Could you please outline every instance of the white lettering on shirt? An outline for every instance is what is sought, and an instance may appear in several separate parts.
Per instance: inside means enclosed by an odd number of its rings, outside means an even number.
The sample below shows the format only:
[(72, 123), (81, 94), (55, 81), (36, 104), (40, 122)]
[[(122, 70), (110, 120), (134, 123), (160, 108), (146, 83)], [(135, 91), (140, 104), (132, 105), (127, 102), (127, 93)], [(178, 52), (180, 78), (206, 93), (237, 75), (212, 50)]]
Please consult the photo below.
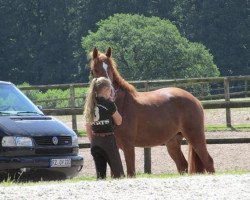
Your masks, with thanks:
[(110, 123), (109, 120), (101, 120), (99, 121), (95, 121), (94, 120), (93, 125), (105, 125)]

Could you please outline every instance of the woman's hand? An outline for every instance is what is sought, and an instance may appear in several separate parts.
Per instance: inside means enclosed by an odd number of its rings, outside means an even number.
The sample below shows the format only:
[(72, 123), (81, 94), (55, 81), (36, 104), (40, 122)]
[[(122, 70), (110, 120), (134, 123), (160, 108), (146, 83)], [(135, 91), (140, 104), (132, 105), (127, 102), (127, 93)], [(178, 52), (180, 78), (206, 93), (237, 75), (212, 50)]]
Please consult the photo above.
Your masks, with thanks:
[(119, 112), (117, 110), (112, 116), (116, 125), (121, 125), (122, 123), (122, 118)]
[(111, 97), (111, 96), (107, 99), (110, 101), (114, 102), (114, 98)]

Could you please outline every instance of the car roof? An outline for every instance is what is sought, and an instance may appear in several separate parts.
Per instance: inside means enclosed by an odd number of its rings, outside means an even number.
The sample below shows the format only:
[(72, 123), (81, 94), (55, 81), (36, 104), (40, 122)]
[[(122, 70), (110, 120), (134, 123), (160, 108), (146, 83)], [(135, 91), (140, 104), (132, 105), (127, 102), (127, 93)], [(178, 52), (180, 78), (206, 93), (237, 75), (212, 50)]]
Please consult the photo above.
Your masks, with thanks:
[(0, 84), (6, 84), (11, 85), (12, 83), (11, 82), (1, 81), (0, 80)]

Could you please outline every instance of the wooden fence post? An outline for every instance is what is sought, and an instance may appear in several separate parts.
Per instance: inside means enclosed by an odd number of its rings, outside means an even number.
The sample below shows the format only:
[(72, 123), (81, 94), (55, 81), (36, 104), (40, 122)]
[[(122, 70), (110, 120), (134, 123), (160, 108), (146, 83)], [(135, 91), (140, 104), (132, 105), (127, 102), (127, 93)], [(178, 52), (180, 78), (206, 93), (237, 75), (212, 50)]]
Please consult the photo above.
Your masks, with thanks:
[[(228, 102), (230, 101), (230, 94), (229, 81), (228, 77), (225, 77), (224, 80), (224, 89), (225, 101)], [(230, 108), (226, 108), (226, 121), (227, 127), (232, 127), (231, 122), (231, 112)]]
[(245, 97), (248, 97), (248, 80), (246, 80), (244, 81), (245, 85)]
[[(151, 173), (151, 148), (144, 148), (144, 173), (152, 174)], [(149, 91), (149, 87), (148, 80), (145, 84), (145, 91)]]
[[(74, 87), (71, 83), (70, 86), (70, 106), (73, 110), (75, 107), (75, 92)], [(72, 115), (72, 129), (77, 133), (78, 133), (77, 128), (77, 119), (76, 115)]]

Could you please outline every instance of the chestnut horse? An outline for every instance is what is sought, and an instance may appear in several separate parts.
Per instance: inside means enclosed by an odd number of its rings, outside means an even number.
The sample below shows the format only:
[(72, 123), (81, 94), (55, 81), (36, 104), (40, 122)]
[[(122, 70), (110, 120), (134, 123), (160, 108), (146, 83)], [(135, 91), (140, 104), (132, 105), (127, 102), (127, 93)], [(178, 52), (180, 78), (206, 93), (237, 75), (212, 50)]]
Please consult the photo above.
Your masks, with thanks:
[[(137, 92), (133, 86), (123, 79), (117, 70), (116, 65), (111, 56), (111, 48), (109, 48), (105, 54), (100, 52), (94, 47), (91, 63), (91, 72), (93, 77), (107, 77), (112, 81), (115, 93), (115, 102), (123, 119), (122, 125), (116, 127), (115, 134), (118, 147), (122, 149), (124, 153), (127, 169), (128, 176), (135, 176), (135, 147), (150, 147), (165, 144), (170, 155), (177, 167), (179, 173), (202, 173), (206, 172), (211, 173), (215, 172), (213, 161), (207, 150), (204, 129), (204, 117), (203, 108), (198, 99), (188, 92), (179, 88), (165, 88), (149, 92)], [(183, 137), (187, 140), (189, 145), (188, 163), (181, 150), (181, 142)]]

